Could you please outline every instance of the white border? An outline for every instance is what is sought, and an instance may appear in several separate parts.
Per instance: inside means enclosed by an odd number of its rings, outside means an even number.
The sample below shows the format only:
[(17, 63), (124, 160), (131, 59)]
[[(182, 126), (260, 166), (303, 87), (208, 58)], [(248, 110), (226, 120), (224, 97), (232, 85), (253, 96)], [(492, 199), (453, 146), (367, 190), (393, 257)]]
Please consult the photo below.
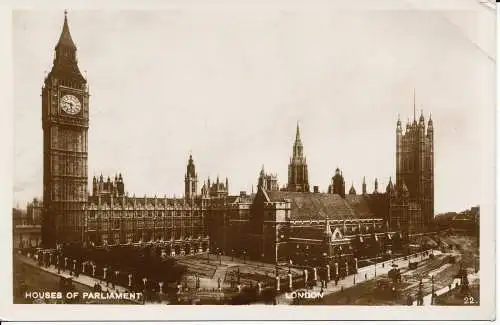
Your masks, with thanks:
[[(209, 2), (200, 0), (170, 1), (77, 1), (33, 1), (0, 2), (0, 105), (1, 109), (0, 128), (3, 157), (0, 161), (0, 206), (2, 213), (0, 227), (4, 267), (0, 269), (2, 288), (0, 295), (0, 319), (13, 320), (127, 320), (295, 320), (439, 320), (492, 320), (495, 316), (494, 310), (495, 294), (493, 289), (495, 257), (493, 241), (495, 241), (495, 216), (494, 203), (495, 184), (493, 175), (495, 171), (493, 134), (487, 134), (484, 145), (482, 170), (476, 172), (484, 181), (481, 191), (484, 195), (481, 204), (481, 286), (481, 305), (477, 307), (431, 307), (410, 308), (405, 306), (392, 307), (328, 306), (159, 306), (73, 305), (13, 305), (12, 300), (12, 216), (12, 172), (13, 168), (12, 109), (13, 105), (11, 35), (11, 10), (16, 9), (41, 9), (49, 6), (62, 11), (66, 8), (73, 10), (84, 9), (161, 9), (191, 6), (214, 9), (224, 6), (243, 6), (249, 9), (265, 6), (285, 6), (306, 10), (311, 6), (323, 6), (336, 9), (358, 9), (383, 10), (406, 9), (412, 1), (396, 0), (362, 0), (354, 1), (316, 0), (312, 1), (298, 0), (245, 1), (213, 0)], [(433, 10), (450, 9), (459, 10), (463, 8), (460, 4), (467, 0), (419, 0), (417, 4)], [(492, 110), (491, 124), (495, 123)]]

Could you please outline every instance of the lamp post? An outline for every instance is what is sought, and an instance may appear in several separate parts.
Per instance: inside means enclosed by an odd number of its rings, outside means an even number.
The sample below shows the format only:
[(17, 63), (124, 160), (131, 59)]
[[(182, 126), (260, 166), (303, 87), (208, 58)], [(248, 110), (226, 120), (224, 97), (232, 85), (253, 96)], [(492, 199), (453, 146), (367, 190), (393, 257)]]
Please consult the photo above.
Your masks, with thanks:
[(222, 265), (222, 254), (220, 249), (218, 249), (219, 263), (219, 265)]
[(432, 275), (431, 278), (432, 289), (431, 290), (431, 305), (435, 304), (434, 303), (434, 296), (435, 292), (434, 283), (434, 275)]
[(143, 290), (144, 294), (143, 295), (144, 303), (146, 300), (146, 288), (147, 278), (144, 277), (142, 280), (143, 282)]
[(247, 253), (246, 248), (243, 252), (244, 259), (244, 263), (246, 263), (246, 255)]

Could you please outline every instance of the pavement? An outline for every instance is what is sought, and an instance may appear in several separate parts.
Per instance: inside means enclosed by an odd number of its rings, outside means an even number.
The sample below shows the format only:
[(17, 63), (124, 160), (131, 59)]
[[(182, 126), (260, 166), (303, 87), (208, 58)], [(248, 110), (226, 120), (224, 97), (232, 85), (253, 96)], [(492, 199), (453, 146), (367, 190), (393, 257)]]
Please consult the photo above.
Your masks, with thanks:
[[(111, 286), (107, 286), (102, 280), (91, 277), (80, 273), (78, 277), (71, 276), (72, 281), (85, 285), (91, 288), (93, 288), (96, 283), (100, 284), (104, 292), (108, 291), (113, 292), (120, 293), (131, 292), (126, 288), (121, 286), (115, 285), (114, 288)], [(54, 266), (47, 267), (38, 265), (36, 261), (32, 259), (22, 255), (16, 255), (22, 262), (33, 266), (46, 272), (59, 276), (63, 275), (70, 276), (69, 271), (64, 271), (61, 269), (59, 274), (56, 267)], [(135, 303), (142, 303), (142, 301), (134, 300), (129, 300)]]
[[(395, 263), (401, 266), (405, 263), (417, 261), (422, 261), (428, 259), (430, 254), (425, 257), (418, 256), (410, 258), (406, 260), (403, 257), (368, 266), (358, 269), (358, 274), (353, 274), (339, 280), (337, 285), (335, 285), (335, 281), (328, 281), (326, 288), (323, 288), (323, 293), (325, 296), (354, 286), (358, 284), (386, 274), (392, 269), (392, 264)], [(285, 293), (284, 293), (276, 297), (277, 304), (291, 304), (292, 300), (286, 297)], [(317, 285), (308, 291), (321, 292), (321, 285)], [(431, 251), (435, 256), (442, 254), (440, 251), (435, 250)]]

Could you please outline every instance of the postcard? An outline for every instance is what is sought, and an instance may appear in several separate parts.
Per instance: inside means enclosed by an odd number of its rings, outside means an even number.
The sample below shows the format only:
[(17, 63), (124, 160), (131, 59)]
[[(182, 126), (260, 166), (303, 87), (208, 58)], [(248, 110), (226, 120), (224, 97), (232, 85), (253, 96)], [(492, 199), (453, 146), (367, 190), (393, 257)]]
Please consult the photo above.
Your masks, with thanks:
[(496, 4), (492, 1), (359, 1), (355, 3), (319, 0), (283, 2), (205, 2), (125, 3), (42, 5), (4, 8), (7, 63), (6, 127), (4, 139), (13, 157), (1, 170), (12, 179), (3, 198), (4, 284), (0, 316), (6, 320), (122, 320), (407, 319), (485, 320), (494, 318), (495, 171), (494, 167), (495, 49)]

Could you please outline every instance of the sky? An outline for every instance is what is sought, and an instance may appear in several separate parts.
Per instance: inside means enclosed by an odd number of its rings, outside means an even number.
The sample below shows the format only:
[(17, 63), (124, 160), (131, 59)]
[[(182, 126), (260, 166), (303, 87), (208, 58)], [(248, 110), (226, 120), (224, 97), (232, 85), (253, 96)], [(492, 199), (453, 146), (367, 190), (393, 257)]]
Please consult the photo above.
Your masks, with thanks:
[[(494, 11), (460, 0), (467, 5), (459, 10), (432, 10), (405, 0), (398, 10), (334, 9), (322, 7), (300, 10), (293, 6), (242, 8), (236, 6), (218, 7), (188, 7), (169, 10), (68, 10), (70, 32), (77, 46), (79, 66), (90, 86), (89, 171), (89, 191), (92, 176), (123, 174), (126, 192), (132, 195), (182, 196), (187, 160), (192, 152), (201, 187), (204, 180), (229, 177), (230, 193), (251, 192), (263, 164), (267, 172), (277, 173), (280, 187), (287, 183), (287, 170), (298, 121), (309, 168), (310, 185), (326, 191), (336, 168), (343, 170), (347, 189), (353, 184), (359, 193), (364, 175), (372, 192), (374, 179), (379, 178), (379, 188), (384, 189), (390, 177), (395, 178), (395, 132), (398, 113), (404, 122), (413, 116), (413, 92), (415, 88), (417, 115), (422, 109), (426, 120), (432, 112), (435, 138), (435, 213), (463, 210), (482, 202), (484, 173), (479, 172), (492, 151), (494, 99)], [(42, 155), (41, 90), (44, 77), (51, 68), (55, 46), (60, 35), (64, 17), (63, 10), (45, 11), (14, 11), (12, 21), (14, 108), (14, 203), (23, 205), (34, 197), (42, 197)]]

